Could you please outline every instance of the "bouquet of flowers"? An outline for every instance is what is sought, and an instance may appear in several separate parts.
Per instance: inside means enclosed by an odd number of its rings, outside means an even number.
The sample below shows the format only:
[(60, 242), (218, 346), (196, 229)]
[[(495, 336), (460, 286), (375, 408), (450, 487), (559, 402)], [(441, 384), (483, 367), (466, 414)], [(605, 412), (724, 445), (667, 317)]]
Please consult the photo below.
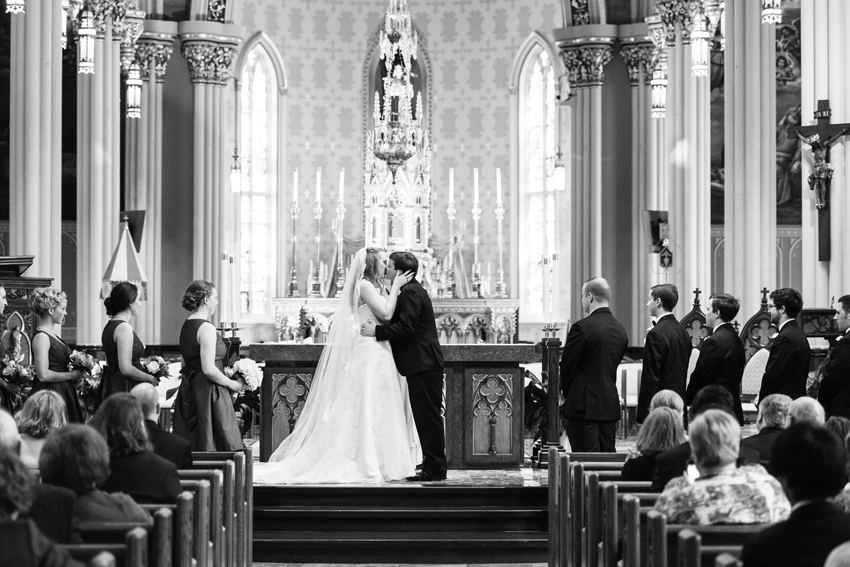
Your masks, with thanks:
[(142, 368), (145, 372), (153, 376), (158, 383), (160, 379), (169, 375), (170, 364), (161, 357), (159, 356), (150, 356), (140, 360)]
[(71, 354), (68, 366), (69, 371), (79, 370), (84, 374), (94, 374), (99, 367), (99, 366), (95, 358), (87, 353), (74, 350)]
[(259, 390), (263, 377), (263, 372), (257, 362), (248, 358), (244, 358), (232, 361), (230, 366), (224, 368), (224, 373), (228, 378), (240, 381), (244, 387), (243, 393), (233, 394), (234, 409), (243, 435), (246, 433), (252, 422), (252, 413), (260, 410)]
[(81, 377), (74, 386), (84, 410), (87, 415), (93, 415), (100, 395), (100, 389), (102, 377), (102, 369), (99, 363), (93, 356), (86, 353), (74, 350), (71, 354), (70, 361), (68, 365), (69, 371), (79, 370), (81, 373)]
[(32, 386), (32, 380), (35, 374), (33, 366), (22, 364), (23, 360), (23, 355), (12, 357), (5, 355), (0, 362), (2, 369), (0, 373), (5, 381), (13, 387), (17, 387), (17, 391), (12, 396), (12, 405), (16, 410), (21, 407)]

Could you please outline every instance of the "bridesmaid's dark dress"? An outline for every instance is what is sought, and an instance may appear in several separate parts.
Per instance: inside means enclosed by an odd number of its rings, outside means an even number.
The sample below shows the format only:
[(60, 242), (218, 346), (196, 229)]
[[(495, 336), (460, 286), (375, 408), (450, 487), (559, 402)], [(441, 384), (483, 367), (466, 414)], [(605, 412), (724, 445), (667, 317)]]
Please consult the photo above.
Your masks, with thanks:
[[(243, 445), (233, 406), (230, 390), (213, 382), (202, 372), (200, 346), (197, 337), (200, 327), (204, 324), (212, 324), (203, 319), (187, 319), (181, 330), (179, 342), (184, 364), (181, 383), (174, 405), (173, 431), (190, 442), (193, 451), (231, 451), (240, 450)], [(217, 334), (215, 356), (215, 365), (220, 370), (224, 369), (222, 361), (227, 352), (226, 345)]]
[[(4, 409), (10, 413), (14, 415), (15, 410), (13, 404), (12, 394), (8, 392), (4, 389), (0, 388), (0, 408)], [(1, 341), (0, 343), (0, 359), (2, 359), (4, 353), (4, 349)], [(4, 378), (0, 377), (0, 381)]]
[[(50, 390), (59, 394), (65, 402), (67, 411), (68, 423), (84, 423), (82, 411), (75, 386), (73, 381), (51, 382), (43, 382), (36, 376), (33, 380), (33, 385), (30, 395), (42, 390)], [(63, 340), (50, 333), (46, 333), (42, 330), (36, 330), (32, 339), (40, 333), (46, 335), (50, 342), (48, 354), (48, 369), (55, 372), (68, 372), (68, 367), (72, 350)]]
[[(139, 382), (125, 376), (121, 373), (118, 358), (118, 347), (114, 335), (116, 328), (126, 321), (113, 319), (108, 322), (104, 328), (102, 335), (102, 342), (106, 358), (107, 366), (104, 370), (101, 386), (101, 400), (115, 393), (128, 393)], [(141, 370), (142, 368), (140, 360), (144, 355), (145, 346), (134, 331), (133, 336), (133, 345), (131, 359), (133, 366)]]

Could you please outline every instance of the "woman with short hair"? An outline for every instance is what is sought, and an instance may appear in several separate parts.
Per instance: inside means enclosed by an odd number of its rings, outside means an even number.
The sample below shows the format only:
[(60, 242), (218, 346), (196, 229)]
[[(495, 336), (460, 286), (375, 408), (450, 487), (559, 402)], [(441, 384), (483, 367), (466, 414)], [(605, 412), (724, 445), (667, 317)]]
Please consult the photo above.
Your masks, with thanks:
[(658, 454), (684, 443), (686, 438), (682, 421), (682, 410), (678, 410), (668, 407), (661, 407), (651, 410), (638, 433), (636, 443), (636, 453), (629, 456), (624, 465), (621, 474), (622, 480), (631, 481), (651, 481), (653, 477), (655, 468), (655, 461)]
[(649, 411), (651, 412), (656, 409), (662, 407), (671, 408), (679, 412), (680, 416), (684, 414), (684, 402), (681, 396), (673, 390), (665, 389), (657, 392), (651, 399)]
[(699, 415), (690, 426), (690, 445), (697, 472), (692, 475), (691, 466), (683, 476), (670, 481), (656, 502), (655, 509), (667, 515), (667, 522), (671, 524), (747, 524), (772, 523), (786, 519), (790, 511), (790, 505), (779, 482), (760, 465), (737, 467), (737, 461), (740, 447), (741, 433), (740, 425), (734, 416), (723, 410), (711, 409)]
[(39, 470), (39, 457), (47, 436), (51, 432), (67, 425), (67, 412), (64, 400), (55, 392), (48, 390), (42, 390), (30, 396), (25, 402), (21, 410), (15, 417), (22, 440), (20, 454), (21, 459), (30, 470)]

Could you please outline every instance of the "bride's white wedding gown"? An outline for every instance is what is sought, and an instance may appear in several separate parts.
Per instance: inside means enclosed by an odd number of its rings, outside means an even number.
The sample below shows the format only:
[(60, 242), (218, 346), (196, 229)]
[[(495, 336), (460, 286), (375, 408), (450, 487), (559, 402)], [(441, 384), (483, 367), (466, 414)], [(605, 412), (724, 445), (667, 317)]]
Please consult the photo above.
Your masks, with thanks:
[[(271, 457), (269, 463), (258, 463), (253, 471), (256, 484), (298, 484), (377, 483), (401, 479), (415, 474), (415, 467), (421, 460), (421, 451), (407, 392), (407, 381), (397, 371), (389, 342), (359, 335), (359, 324), (376, 319), (365, 303), (356, 310), (357, 331), (352, 330), (353, 343), (343, 370), (342, 387), (331, 397), (330, 407), (311, 409), (319, 412), (315, 428), (298, 444), (284, 442)], [(313, 387), (324, 378), (316, 375)], [(299, 421), (293, 430), (298, 432)]]

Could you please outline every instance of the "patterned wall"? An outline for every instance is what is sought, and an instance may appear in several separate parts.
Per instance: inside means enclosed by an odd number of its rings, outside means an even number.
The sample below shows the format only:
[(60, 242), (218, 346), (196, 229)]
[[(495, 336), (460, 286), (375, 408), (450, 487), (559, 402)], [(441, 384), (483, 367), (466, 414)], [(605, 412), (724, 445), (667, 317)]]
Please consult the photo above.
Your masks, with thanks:
[[(482, 208), (480, 258), (484, 266), (491, 260), (494, 273), (498, 262), (495, 213), (495, 167), (502, 168), (503, 198), (509, 208), (510, 114), (509, 74), (515, 53), (531, 31), (547, 34), (561, 23), (561, 0), (409, 0), (410, 12), (431, 60), (433, 97), (432, 120), (434, 211), (432, 238), (434, 248), (443, 249), (448, 236), (448, 169), (455, 167), (455, 194), (458, 221), (466, 220), (465, 251), (468, 266), (472, 260), (472, 169), (479, 167)], [(343, 232), (347, 240), (363, 241), (361, 190), (364, 95), (363, 74), (369, 41), (381, 26), (386, 0), (242, 0), (235, 22), (247, 28), (249, 37), (257, 31), (265, 31), (279, 49), (288, 75), (286, 151), (287, 172), (284, 191), (288, 211), (292, 190), (292, 169), (298, 166), (301, 214), (297, 229), (302, 295), (306, 290), (306, 275), (310, 259), (315, 257), (314, 236), (317, 228), (309, 210), (315, 196), (315, 167), (322, 167), (323, 215), (321, 232), (323, 237), (322, 260), (329, 263), (333, 252), (332, 227), (340, 166), (346, 168), (346, 219)], [(506, 272), (509, 267), (509, 221), (505, 220)], [(287, 242), (292, 229), (286, 228)]]

